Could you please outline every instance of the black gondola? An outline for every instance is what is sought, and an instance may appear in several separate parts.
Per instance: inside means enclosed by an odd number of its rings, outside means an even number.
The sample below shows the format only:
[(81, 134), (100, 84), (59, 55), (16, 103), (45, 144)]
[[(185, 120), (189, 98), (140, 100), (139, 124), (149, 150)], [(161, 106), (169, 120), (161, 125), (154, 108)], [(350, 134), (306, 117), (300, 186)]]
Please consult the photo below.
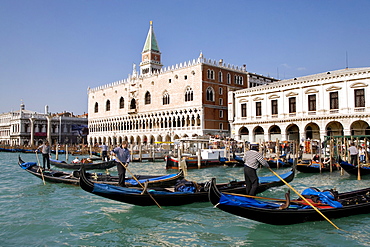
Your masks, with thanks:
[[(290, 201), (287, 208), (283, 209), (279, 209), (284, 203), (287, 204), (285, 199), (267, 202), (246, 197), (242, 195), (232, 195), (231, 199), (226, 193), (220, 192), (215, 183), (215, 179), (212, 179), (210, 184), (209, 195), (209, 199), (214, 206), (226, 212), (242, 217), (264, 223), (276, 225), (287, 225), (306, 222), (309, 221), (320, 221), (325, 220), (322, 216), (311, 207), (306, 205), (303, 200), (298, 200)], [(331, 219), (345, 217), (353, 215), (370, 213), (370, 188), (338, 194), (335, 196), (336, 200), (334, 201), (336, 205), (340, 204), (341, 207), (335, 207), (320, 203), (313, 203), (327, 218)], [(239, 202), (237, 206), (234, 202)]]
[[(198, 183), (187, 181), (170, 188), (161, 188), (147, 187), (143, 192), (143, 188), (135, 189), (95, 183), (89, 180), (84, 176), (84, 172), (81, 172), (80, 187), (84, 190), (93, 194), (121, 202), (126, 203), (143, 206), (147, 206), (156, 205), (152, 197), (162, 206), (172, 206), (188, 204), (198, 202), (208, 202), (208, 188), (207, 183)], [(262, 192), (271, 187), (284, 185), (284, 183), (275, 176), (271, 176), (267, 177), (260, 177), (260, 184), (257, 190), (258, 193)], [(217, 186), (220, 190), (235, 193), (245, 193), (245, 184), (243, 180), (238, 182), (234, 181), (229, 183), (219, 184)], [(294, 176), (294, 170), (290, 171), (290, 172), (280, 175), (289, 182), (293, 180)]]
[(366, 165), (360, 165), (360, 167), (356, 166), (345, 161), (341, 160), (339, 164), (346, 172), (352, 175), (356, 175), (357, 176), (360, 171), (360, 175), (369, 175), (370, 173), (370, 166)]
[[(110, 160), (112, 161), (99, 162), (93, 163), (85, 163), (84, 165), (86, 170), (101, 169), (108, 169), (115, 166), (119, 163), (114, 160)], [(55, 166), (60, 168), (71, 169), (77, 170), (81, 168), (81, 165), (84, 163), (68, 163), (64, 161), (54, 160), (56, 159), (50, 159), (50, 163)]]
[[(75, 185), (79, 185), (81, 171), (74, 171), (70, 173), (63, 171), (49, 170), (51, 171), (45, 171), (39, 166), (34, 162), (24, 162), (19, 156), (18, 163), (20, 167), (33, 175), (52, 183), (62, 183)], [(135, 178), (139, 180), (140, 183), (148, 182), (152, 186), (164, 187), (167, 186), (172, 186), (177, 183), (178, 180), (184, 179), (184, 174), (181, 169), (177, 174), (159, 175), (135, 175)], [(110, 174), (98, 173), (89, 173), (85, 172), (85, 177), (88, 179), (97, 183), (103, 183), (117, 185), (119, 180), (117, 176), (111, 176)], [(128, 177), (125, 181), (126, 186), (138, 186), (137, 182), (134, 178)], [(41, 170), (43, 172), (41, 175)]]
[(331, 166), (333, 167), (330, 169), (330, 164), (324, 164), (320, 162), (310, 161), (309, 162), (301, 163), (297, 163), (296, 169), (301, 172), (304, 173), (318, 173), (334, 171), (338, 170), (337, 163), (333, 163)]

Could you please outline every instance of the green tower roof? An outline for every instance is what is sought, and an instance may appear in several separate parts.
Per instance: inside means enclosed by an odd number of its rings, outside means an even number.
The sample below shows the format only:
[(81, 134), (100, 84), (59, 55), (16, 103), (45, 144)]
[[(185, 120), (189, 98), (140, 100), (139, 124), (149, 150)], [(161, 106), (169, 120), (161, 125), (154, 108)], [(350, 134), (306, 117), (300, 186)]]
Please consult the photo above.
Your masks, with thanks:
[(149, 51), (154, 51), (158, 52), (160, 51), (158, 46), (156, 38), (154, 32), (153, 28), (153, 24), (151, 20), (150, 22), (150, 29), (149, 29), (142, 53)]

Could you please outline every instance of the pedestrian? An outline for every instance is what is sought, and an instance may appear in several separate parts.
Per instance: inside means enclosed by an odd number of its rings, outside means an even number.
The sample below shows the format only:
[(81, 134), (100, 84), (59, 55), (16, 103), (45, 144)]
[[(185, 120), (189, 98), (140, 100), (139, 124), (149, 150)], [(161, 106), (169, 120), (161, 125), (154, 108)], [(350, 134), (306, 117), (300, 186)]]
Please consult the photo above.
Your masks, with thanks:
[(366, 163), (365, 160), (365, 152), (366, 152), (364, 147), (360, 146), (358, 147), (359, 151), (360, 162), (362, 163)]
[(46, 142), (37, 148), (36, 152), (41, 149), (42, 154), (43, 158), (43, 168), (45, 171), (45, 162), (47, 165), (48, 170), (50, 170), (50, 153), (51, 151), (50, 146), (48, 141), (46, 141)]
[(246, 186), (246, 194), (248, 195), (255, 196), (259, 183), (259, 181), (256, 170), (258, 169), (259, 165), (260, 164), (268, 168), (269, 168), (269, 166), (267, 162), (259, 152), (259, 147), (256, 145), (252, 145), (254, 146), (251, 146), (250, 150), (245, 152), (245, 154), (243, 158), (244, 163), (244, 174)]
[(351, 145), (348, 150), (350, 155), (350, 163), (353, 165), (357, 166), (358, 164), (358, 153), (359, 153), (357, 148), (356, 147), (354, 143), (351, 143)]
[(101, 156), (103, 161), (107, 161), (108, 160), (108, 156), (107, 154), (108, 150), (108, 146), (104, 143), (98, 147), (102, 148), (101, 149)]
[(125, 178), (126, 168), (124, 167), (127, 167), (130, 161), (130, 152), (127, 147), (127, 142), (125, 141), (123, 141), (121, 145), (112, 150), (111, 153), (112, 155), (117, 157), (119, 161), (118, 160), (117, 167), (119, 178), (119, 186), (124, 187), (125, 187)]

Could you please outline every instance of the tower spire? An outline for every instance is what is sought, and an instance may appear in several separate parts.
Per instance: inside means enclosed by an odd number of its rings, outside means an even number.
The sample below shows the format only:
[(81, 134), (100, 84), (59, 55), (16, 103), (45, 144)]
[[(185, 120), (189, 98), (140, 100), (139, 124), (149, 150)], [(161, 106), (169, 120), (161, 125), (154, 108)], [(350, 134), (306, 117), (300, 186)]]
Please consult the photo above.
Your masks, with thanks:
[(151, 20), (150, 22), (150, 26), (142, 52), (142, 60), (140, 64), (141, 72), (141, 74), (155, 73), (159, 72), (163, 65), (161, 63), (161, 54), (154, 32), (153, 26), (153, 22)]

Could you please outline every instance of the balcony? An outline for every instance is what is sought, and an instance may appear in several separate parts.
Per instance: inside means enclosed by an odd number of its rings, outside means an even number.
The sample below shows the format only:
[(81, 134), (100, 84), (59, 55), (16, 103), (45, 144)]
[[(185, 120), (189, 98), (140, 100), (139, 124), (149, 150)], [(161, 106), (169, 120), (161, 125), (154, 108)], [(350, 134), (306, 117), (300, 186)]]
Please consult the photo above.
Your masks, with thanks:
[(136, 114), (137, 113), (137, 109), (136, 108), (134, 109), (130, 109), (128, 110), (128, 114)]

